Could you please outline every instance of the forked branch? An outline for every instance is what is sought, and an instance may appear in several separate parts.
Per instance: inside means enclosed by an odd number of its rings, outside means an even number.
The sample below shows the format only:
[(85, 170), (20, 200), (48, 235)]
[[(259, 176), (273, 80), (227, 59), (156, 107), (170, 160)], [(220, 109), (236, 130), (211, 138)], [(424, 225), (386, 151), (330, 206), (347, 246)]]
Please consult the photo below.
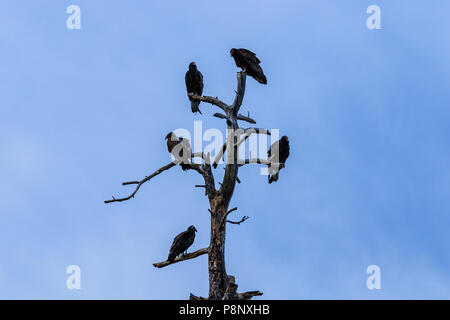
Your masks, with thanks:
[(168, 170), (176, 165), (177, 164), (172, 162), (157, 170), (152, 174), (139, 181), (131, 181), (122, 183), (122, 185), (126, 185), (135, 184), (137, 185), (135, 189), (129, 196), (121, 198), (114, 198), (113, 196), (113, 199), (104, 201), (104, 203), (120, 202), (130, 200), (128, 199), (134, 198), (135, 195), (143, 184), (150, 180), (161, 173), (167, 170)]
[(232, 212), (237, 210), (239, 208), (235, 207), (231, 209), (226, 212), (222, 218), (218, 226), (218, 228), (219, 230), (224, 223), (228, 215)]
[(243, 217), (240, 221), (234, 222), (236, 221), (225, 220), (225, 222), (233, 224), (235, 224), (239, 225), (244, 222), (248, 219), (249, 219), (249, 216), (243, 216)]
[[(216, 191), (215, 186), (214, 178), (210, 164), (210, 155), (205, 155), (202, 153), (197, 153), (192, 156), (201, 157), (206, 162), (202, 165), (193, 163), (189, 163), (184, 165), (185, 169), (197, 171), (201, 175), (203, 176), (205, 183), (206, 192), (209, 197), (213, 197)], [(139, 181), (130, 181), (122, 183), (122, 185), (127, 185), (136, 184), (136, 188), (134, 190), (129, 196), (121, 198), (117, 198), (113, 197), (109, 200), (105, 200), (104, 203), (120, 202), (129, 200), (134, 197), (139, 190), (142, 185), (163, 172), (177, 165), (178, 164), (174, 162), (172, 162), (157, 170), (152, 174)]]

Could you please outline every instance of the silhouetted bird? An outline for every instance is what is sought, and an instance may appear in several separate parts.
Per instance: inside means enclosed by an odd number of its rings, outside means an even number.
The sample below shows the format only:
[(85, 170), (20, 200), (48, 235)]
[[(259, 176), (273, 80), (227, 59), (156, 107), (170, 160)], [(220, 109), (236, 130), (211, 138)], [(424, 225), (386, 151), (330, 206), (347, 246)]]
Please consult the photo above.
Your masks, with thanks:
[[(194, 94), (202, 97), (203, 88), (204, 86), (202, 73), (198, 70), (195, 62), (191, 62), (189, 65), (189, 69), (185, 75), (185, 80), (187, 92), (189, 94)], [(199, 108), (200, 101), (192, 100), (194, 99), (189, 98), (191, 105), (191, 109), (193, 113), (201, 112)]]
[(260, 64), (260, 60), (256, 56), (256, 54), (246, 49), (237, 49), (233, 48), (230, 50), (230, 54), (234, 59), (237, 67), (239, 67), (250, 76), (262, 84), (267, 84), (267, 79), (262, 69), (259, 64)]
[(168, 261), (173, 262), (175, 258), (184, 252), (194, 243), (196, 229), (192, 224), (187, 230), (181, 233), (174, 238), (168, 257)]
[(269, 175), (268, 180), (269, 184), (273, 182), (278, 180), (279, 175), (279, 171), (285, 166), (285, 162), (289, 156), (290, 149), (289, 145), (289, 141), (287, 136), (283, 136), (281, 139), (273, 143), (268, 151), (268, 159), (270, 162), (268, 166)]
[(172, 131), (166, 135), (165, 139), (167, 140), (167, 146), (168, 150), (175, 158), (175, 162), (180, 164), (183, 170), (187, 170), (188, 168), (192, 153), (190, 143), (188, 139), (184, 138), (178, 138)]

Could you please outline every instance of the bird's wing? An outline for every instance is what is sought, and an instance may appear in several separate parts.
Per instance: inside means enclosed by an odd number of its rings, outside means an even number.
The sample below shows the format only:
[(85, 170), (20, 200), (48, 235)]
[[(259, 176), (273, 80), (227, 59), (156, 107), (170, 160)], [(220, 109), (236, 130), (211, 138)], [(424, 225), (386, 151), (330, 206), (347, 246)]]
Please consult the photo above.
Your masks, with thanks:
[(186, 138), (181, 138), (180, 141), (182, 144), (182, 146), (188, 149), (190, 149), (190, 140)]
[(193, 75), (192, 71), (188, 70), (186, 73), (185, 80), (186, 86), (188, 93), (193, 93), (195, 90), (196, 86), (195, 79), (195, 75)]
[(176, 140), (172, 140), (172, 138), (169, 138), (167, 142), (168, 151), (171, 153), (172, 153), (174, 147), (179, 143), (179, 139), (177, 138)]
[[(269, 149), (268, 154), (268, 160), (272, 162), (272, 161), (274, 158), (279, 157), (279, 141), (277, 141), (273, 143)], [(276, 162), (278, 162), (277, 160)]]
[(180, 241), (184, 235), (187, 231), (185, 231), (181, 233), (175, 237), (171, 246), (170, 251), (171, 252), (177, 249), (178, 246), (179, 248)]
[(190, 142), (190, 140), (186, 138), (181, 138), (180, 141), (182, 148), (182, 150), (186, 150), (186, 153), (183, 152), (183, 155), (186, 155), (182, 158), (186, 159), (190, 159), (191, 157), (192, 152)]
[(199, 70), (198, 74), (199, 72), (200, 82), (200, 91), (199, 89), (200, 95), (202, 95), (204, 84), (203, 80), (203, 76), (201, 72)]
[(246, 58), (249, 62), (254, 63), (260, 64), (260, 60), (257, 58), (255, 53), (249, 50), (245, 49), (240, 49), (241, 53), (242, 56)]
[(283, 152), (283, 164), (286, 161), (289, 156), (290, 152), (290, 148), (288, 143), (285, 143), (285, 144)]

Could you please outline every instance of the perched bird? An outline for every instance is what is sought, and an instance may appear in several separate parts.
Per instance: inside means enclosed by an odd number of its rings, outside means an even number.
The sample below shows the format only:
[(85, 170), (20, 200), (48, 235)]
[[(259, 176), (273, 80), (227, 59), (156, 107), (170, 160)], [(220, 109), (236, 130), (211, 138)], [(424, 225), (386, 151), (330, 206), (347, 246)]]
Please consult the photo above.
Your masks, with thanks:
[(272, 144), (268, 151), (268, 159), (270, 162), (268, 166), (269, 173), (268, 180), (269, 184), (273, 182), (278, 180), (279, 175), (279, 171), (285, 166), (285, 163), (289, 155), (290, 150), (289, 145), (289, 141), (287, 136), (283, 136), (280, 140), (277, 141)]
[(187, 170), (188, 168), (189, 161), (191, 158), (192, 152), (189, 139), (184, 138), (178, 138), (173, 132), (169, 132), (165, 138), (167, 141), (167, 146), (168, 150), (175, 158), (176, 163), (179, 163), (183, 170)]
[[(185, 75), (185, 80), (187, 92), (188, 94), (192, 94), (202, 96), (203, 88), (204, 86), (203, 81), (203, 77), (202, 73), (198, 70), (195, 62), (191, 62), (189, 65), (189, 68)], [(201, 112), (199, 108), (200, 101), (196, 101), (189, 97), (191, 104), (191, 109), (193, 113)]]
[(171, 246), (170, 251), (168, 256), (168, 260), (169, 262), (173, 262), (175, 258), (184, 252), (193, 244), (195, 237), (195, 232), (197, 232), (196, 228), (192, 225), (186, 230), (175, 237)]
[(234, 59), (237, 67), (239, 67), (250, 76), (262, 84), (267, 84), (267, 79), (262, 69), (259, 64), (260, 64), (260, 60), (256, 57), (255, 53), (243, 48), (239, 49), (232, 48), (230, 51), (230, 54)]

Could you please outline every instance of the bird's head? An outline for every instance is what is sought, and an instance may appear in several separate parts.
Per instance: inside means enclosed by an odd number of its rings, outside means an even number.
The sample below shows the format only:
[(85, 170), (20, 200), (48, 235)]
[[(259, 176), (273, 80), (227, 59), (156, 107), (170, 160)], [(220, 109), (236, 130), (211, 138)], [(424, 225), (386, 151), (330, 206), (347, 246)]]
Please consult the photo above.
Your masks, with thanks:
[(196, 63), (195, 62), (191, 62), (189, 65), (189, 70), (196, 70), (197, 68)]
[(233, 47), (230, 51), (230, 56), (234, 56), (234, 55), (236, 51), (235, 47), (234, 49)]
[(192, 225), (187, 229), (190, 231), (198, 232), (197, 231), (197, 229)]
[(285, 140), (283, 141), (289, 142), (289, 140), (287, 136), (282, 136), (282, 140)]
[(165, 138), (166, 140), (170, 138), (172, 138), (170, 137), (174, 134), (171, 132), (169, 132), (166, 136)]

